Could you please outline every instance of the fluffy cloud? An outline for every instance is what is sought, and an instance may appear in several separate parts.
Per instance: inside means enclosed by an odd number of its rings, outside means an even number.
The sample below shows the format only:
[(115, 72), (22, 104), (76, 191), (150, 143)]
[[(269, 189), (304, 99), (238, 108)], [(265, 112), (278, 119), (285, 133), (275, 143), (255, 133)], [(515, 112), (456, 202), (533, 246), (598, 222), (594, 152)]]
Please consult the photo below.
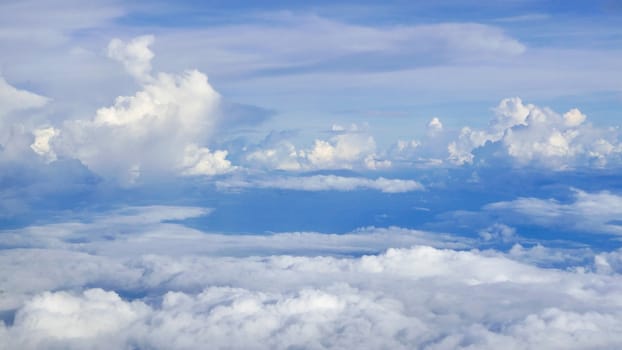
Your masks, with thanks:
[(443, 130), (443, 125), (439, 118), (437, 117), (435, 117), (431, 119), (427, 126), (428, 128), (428, 132), (434, 134), (435, 134)]
[[(458, 348), (615, 347), (621, 344), (619, 324), (622, 317), (620, 255), (617, 251), (592, 255), (593, 264), (572, 258), (578, 254), (569, 250), (541, 247), (526, 248), (516, 245), (506, 253), (498, 251), (463, 250), (478, 243), (474, 240), (397, 228), (361, 230), (344, 235), (294, 233), (257, 236), (214, 235), (168, 222), (209, 213), (201, 208), (163, 207), (135, 207), (97, 216), (85, 223), (72, 222), (13, 230), (14, 237), (49, 238), (30, 249), (34, 241), (22, 240), (22, 249), (0, 251), (0, 276), (3, 281), (2, 315), (15, 312), (10, 322), (0, 323), (0, 341), (10, 348), (134, 348), (175, 349), (195, 348), (208, 343), (215, 348), (284, 348), (303, 346), (321, 348), (341, 348), (355, 345), (361, 348), (413, 348), (448, 349)], [(563, 270), (533, 266), (532, 262), (546, 260), (543, 255), (571, 263), (575, 267)], [(2, 231), (0, 237), (5, 248), (11, 232)], [(512, 231), (507, 226), (496, 225), (487, 231)]]
[(307, 149), (299, 149), (289, 140), (279, 140), (262, 146), (257, 150), (252, 151), (245, 157), (252, 165), (282, 170), (305, 170), (328, 169), (351, 169), (356, 168), (373, 170), (391, 167), (391, 160), (383, 159), (377, 155), (375, 140), (366, 129), (354, 124), (347, 128), (339, 125), (333, 125), (330, 131), (334, 134), (329, 140), (316, 139), (311, 147)]
[(134, 38), (130, 42), (126, 43), (117, 38), (111, 40), (108, 46), (108, 55), (109, 57), (122, 63), (127, 71), (135, 78), (139, 80), (151, 80), (151, 61), (154, 57), (153, 52), (148, 48), (154, 41), (154, 36), (148, 35)]
[(369, 189), (378, 190), (387, 193), (397, 193), (424, 190), (423, 185), (413, 180), (389, 179), (381, 177), (376, 179), (372, 179), (357, 177), (347, 177), (332, 175), (313, 175), (309, 176), (298, 176), (282, 177), (274, 176), (264, 179), (237, 181), (233, 179), (226, 181), (221, 181), (217, 182), (217, 186), (224, 188), (243, 188), (248, 187), (271, 188), (308, 191), (352, 191), (362, 189)]
[[(263, 258), (216, 258), (201, 256), (144, 256), (127, 262), (125, 267), (138, 273), (117, 275), (116, 285), (125, 287), (135, 285), (150, 296), (133, 300), (123, 299), (115, 292), (89, 288), (76, 292), (43, 292), (25, 301), (18, 309), (13, 324), (0, 326), (0, 336), (4, 344), (25, 349), (46, 347), (79, 348), (127, 347), (180, 349), (195, 348), (207, 342), (214, 348), (286, 348), (294, 346), (313, 346), (319, 348), (343, 348), (354, 344), (362, 348), (422, 348), (439, 349), (462, 348), (521, 348), (561, 346), (565, 348), (614, 347), (621, 343), (619, 327), (621, 317), (620, 276), (537, 268), (488, 253), (448, 250), (419, 246), (407, 249), (390, 249), (381, 255), (368, 255), (357, 258), (329, 257), (273, 256)], [(97, 269), (90, 274), (101, 274)]]
[(232, 171), (234, 168), (229, 160), (226, 159), (228, 152), (222, 150), (211, 152), (208, 148), (202, 147), (201, 148), (193, 144), (189, 144), (184, 151), (184, 159), (182, 165), (183, 169), (183, 174), (188, 175), (214, 175), (226, 173)]
[(559, 170), (579, 166), (588, 166), (605, 167), (609, 162), (619, 163), (622, 150), (619, 133), (616, 129), (598, 129), (585, 122), (587, 117), (576, 108), (569, 111), (562, 116), (547, 108), (541, 108), (531, 104), (524, 104), (520, 98), (503, 99), (495, 110), (495, 117), (487, 130), (476, 130), (466, 127), (461, 130), (459, 137), (448, 145), (449, 160), (456, 164), (472, 163), (474, 159), (474, 151), (478, 150), (484, 162), (487, 156), (500, 157), (507, 157), (520, 166), (531, 164)]
[(126, 183), (131, 183), (141, 176), (156, 176), (163, 173), (179, 173), (189, 175), (213, 175), (227, 172), (232, 169), (231, 163), (226, 159), (227, 151), (211, 151), (203, 146), (209, 139), (219, 118), (220, 96), (211, 86), (203, 73), (192, 69), (179, 75), (163, 73), (152, 76), (150, 62), (154, 55), (148, 47), (154, 41), (152, 36), (143, 36), (126, 43), (118, 39), (111, 41), (108, 50), (111, 57), (122, 62), (130, 74), (140, 81), (142, 89), (132, 96), (119, 96), (112, 106), (98, 109), (93, 119), (83, 120), (67, 120), (58, 130), (42, 129), (39, 133), (40, 139), (33, 147), (38, 153), (49, 159), (57, 155), (78, 159), (96, 173)]
[(313, 147), (307, 152), (307, 158), (312, 167), (317, 168), (347, 168), (352, 167), (352, 163), (364, 159), (366, 165), (376, 168), (374, 162), (367, 164), (367, 157), (372, 157), (376, 146), (373, 137), (356, 133), (346, 133), (334, 136), (330, 141), (316, 140)]
[(44, 157), (47, 161), (51, 161), (56, 160), (56, 156), (55, 152), (51, 149), (50, 144), (50, 140), (58, 134), (57, 130), (51, 127), (45, 128), (40, 128), (33, 131), (34, 137), (34, 141), (30, 146), (33, 151), (39, 155)]

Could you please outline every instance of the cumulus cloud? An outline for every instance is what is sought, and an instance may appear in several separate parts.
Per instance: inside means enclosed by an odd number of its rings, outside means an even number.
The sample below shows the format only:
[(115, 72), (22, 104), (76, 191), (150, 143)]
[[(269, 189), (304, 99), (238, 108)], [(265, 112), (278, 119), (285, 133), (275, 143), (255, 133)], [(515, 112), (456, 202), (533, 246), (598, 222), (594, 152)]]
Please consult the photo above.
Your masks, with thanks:
[(362, 169), (377, 170), (391, 167), (391, 161), (380, 157), (377, 153), (376, 142), (366, 129), (355, 124), (347, 128), (336, 124), (331, 127), (331, 132), (335, 134), (328, 140), (316, 139), (311, 147), (306, 149), (297, 148), (290, 140), (283, 139), (261, 146), (257, 149), (252, 151), (246, 156), (246, 160), (256, 166), (267, 167), (272, 169), (287, 170), (347, 169)]
[(231, 163), (226, 159), (227, 151), (210, 151), (205, 145), (209, 140), (219, 118), (220, 96), (208, 82), (207, 76), (196, 70), (189, 70), (180, 75), (160, 73), (152, 77), (150, 60), (154, 57), (148, 46), (154, 41), (152, 36), (143, 36), (126, 43), (118, 39), (111, 41), (108, 55), (124, 64), (127, 70), (141, 82), (141, 90), (132, 96), (119, 96), (111, 107), (100, 108), (92, 119), (82, 120), (68, 120), (57, 130), (46, 129), (45, 135), (53, 135), (38, 143), (37, 150), (48, 158), (53, 158), (53, 151), (56, 155), (78, 159), (93, 171), (105, 177), (119, 180), (124, 183), (131, 183), (141, 176), (156, 176), (160, 174), (214, 175), (232, 171)]
[(435, 117), (431, 119), (427, 126), (428, 127), (428, 131), (433, 134), (436, 133), (437, 133), (443, 130), (443, 125), (438, 117)]
[(375, 149), (375, 142), (372, 136), (353, 133), (348, 134), (342, 134), (334, 136), (330, 141), (320, 140), (316, 140), (313, 146), (307, 153), (307, 158), (312, 167), (317, 168), (347, 168), (351, 167), (352, 162), (359, 161), (367, 154), (372, 153)]
[(313, 175), (309, 176), (294, 176), (286, 177), (272, 176), (265, 179), (235, 181), (235, 178), (228, 181), (219, 181), (216, 185), (222, 188), (243, 188), (248, 187), (271, 188), (307, 191), (351, 191), (363, 189), (369, 189), (378, 190), (387, 193), (397, 193), (423, 190), (424, 186), (414, 180), (390, 179), (380, 177), (376, 179), (371, 179), (359, 177), (348, 177), (332, 175)]
[(56, 156), (55, 152), (51, 149), (50, 144), (50, 140), (58, 134), (57, 130), (51, 127), (37, 129), (33, 131), (34, 137), (34, 141), (30, 146), (33, 151), (39, 155), (44, 157), (48, 162), (51, 161), (56, 160)]
[(605, 167), (611, 162), (618, 164), (622, 153), (622, 145), (617, 129), (601, 129), (585, 123), (587, 117), (577, 109), (572, 109), (562, 116), (547, 108), (541, 108), (531, 104), (524, 104), (520, 98), (503, 99), (495, 110), (495, 116), (487, 130), (474, 130), (468, 127), (462, 129), (457, 139), (448, 145), (449, 161), (460, 165), (474, 162), (474, 150), (479, 150), (483, 160), (490, 156), (508, 158), (519, 166), (531, 164), (559, 170), (580, 166)]
[(151, 79), (151, 61), (154, 57), (154, 53), (150, 50), (149, 46), (153, 44), (154, 40), (154, 36), (150, 35), (140, 36), (133, 39), (129, 42), (125, 43), (120, 39), (116, 38), (110, 41), (107, 52), (109, 57), (122, 63), (127, 71), (135, 78), (140, 81), (148, 80)]
[(192, 144), (187, 146), (184, 151), (183, 169), (183, 174), (188, 175), (216, 175), (231, 172), (234, 168), (230, 161), (226, 159), (228, 152), (222, 150), (211, 152), (208, 148), (202, 147), (200, 148), (196, 145)]

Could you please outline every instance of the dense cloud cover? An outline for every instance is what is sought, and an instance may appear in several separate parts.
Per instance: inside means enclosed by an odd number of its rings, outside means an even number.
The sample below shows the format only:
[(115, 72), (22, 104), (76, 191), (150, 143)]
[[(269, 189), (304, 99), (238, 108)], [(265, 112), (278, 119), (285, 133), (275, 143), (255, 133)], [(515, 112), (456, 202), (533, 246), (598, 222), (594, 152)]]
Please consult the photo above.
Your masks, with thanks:
[[(495, 237), (480, 241), (445, 235), (395, 228), (362, 230), (343, 235), (311, 233), (285, 233), (266, 236), (228, 236), (201, 232), (165, 221), (210, 213), (201, 208), (149, 207), (129, 208), (96, 218), (89, 223), (70, 222), (16, 230), (2, 235), (2, 244), (22, 247), (1, 252), (3, 284), (2, 314), (6, 317), (0, 329), (0, 340), (10, 348), (120, 348), (191, 349), (209, 344), (215, 348), (341, 348), (355, 346), (372, 349), (380, 347), (446, 349), (454, 348), (615, 347), (622, 344), (619, 327), (622, 316), (619, 252), (600, 254), (578, 249), (573, 252), (564, 249), (514, 246), (510, 251), (472, 249)], [(566, 263), (565, 269), (542, 268), (543, 254)], [(586, 263), (577, 263), (568, 256), (584, 254)], [(359, 258), (349, 254), (364, 252)]]

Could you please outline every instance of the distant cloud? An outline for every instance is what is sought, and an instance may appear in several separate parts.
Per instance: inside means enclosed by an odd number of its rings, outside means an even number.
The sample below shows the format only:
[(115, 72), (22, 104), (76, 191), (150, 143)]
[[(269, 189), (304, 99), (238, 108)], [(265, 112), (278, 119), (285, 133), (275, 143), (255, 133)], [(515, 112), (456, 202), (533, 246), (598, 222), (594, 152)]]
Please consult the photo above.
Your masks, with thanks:
[(528, 197), (509, 201), (488, 204), (484, 209), (498, 214), (515, 215), (520, 217), (513, 220), (518, 222), (525, 221), (538, 225), (563, 228), (567, 230), (578, 230), (583, 232), (622, 235), (622, 222), (618, 221), (622, 214), (622, 196), (606, 191), (590, 193), (575, 188), (572, 202), (563, 203), (553, 199), (544, 199)]
[(264, 179), (246, 180), (239, 181), (233, 180), (218, 181), (217, 186), (223, 188), (270, 188), (305, 191), (343, 191), (366, 190), (368, 189), (377, 190), (387, 193), (399, 193), (424, 190), (424, 186), (418, 182), (413, 180), (389, 179), (381, 177), (376, 179), (371, 179), (359, 177), (347, 177), (332, 175), (312, 175), (310, 176), (291, 176), (287, 177), (279, 176), (271, 176)]
[(327, 140), (321, 139), (316, 139), (310, 148), (299, 148), (290, 140), (282, 139), (262, 145), (246, 154), (246, 159), (252, 167), (262, 167), (272, 169), (295, 171), (300, 170), (339, 169), (362, 169), (375, 170), (391, 167), (391, 161), (380, 157), (377, 153), (376, 141), (366, 128), (360, 128), (356, 123), (346, 128), (335, 123), (331, 128), (331, 132), (335, 134)]
[(514, 16), (497, 18), (493, 21), (498, 22), (504, 22), (508, 23), (517, 22), (522, 22), (541, 21), (546, 20), (551, 18), (552, 17), (548, 14), (542, 13), (532, 13), (528, 14)]
[(18, 89), (11, 85), (0, 75), (0, 117), (3, 117), (14, 111), (42, 107), (48, 103), (50, 99), (25, 90)]
[(619, 131), (614, 128), (597, 128), (585, 122), (587, 117), (576, 108), (572, 109), (562, 116), (547, 108), (541, 108), (531, 104), (524, 104), (520, 98), (509, 98), (501, 101), (495, 112), (496, 116), (487, 130), (475, 130), (464, 126), (457, 140), (451, 142), (448, 147), (450, 161), (460, 165), (474, 162), (474, 151), (479, 149), (478, 156), (483, 161), (489, 157), (507, 157), (519, 167), (529, 164), (557, 170), (563, 170), (577, 166), (604, 167), (610, 163), (619, 164), (622, 153), (622, 144)]

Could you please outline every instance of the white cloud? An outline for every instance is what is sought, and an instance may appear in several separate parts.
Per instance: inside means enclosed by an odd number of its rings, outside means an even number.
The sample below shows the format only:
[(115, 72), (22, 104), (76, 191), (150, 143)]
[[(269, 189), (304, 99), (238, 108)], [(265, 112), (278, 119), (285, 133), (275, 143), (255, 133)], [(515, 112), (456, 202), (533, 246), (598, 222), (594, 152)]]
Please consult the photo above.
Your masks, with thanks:
[(480, 61), (492, 58), (510, 57), (522, 54), (526, 49), (525, 45), (505, 33), (498, 27), (474, 23), (437, 23), (422, 25), (369, 26), (344, 22), (314, 15), (275, 12), (262, 14), (262, 22), (253, 24), (227, 25), (204, 29), (186, 31), (183, 40), (175, 32), (164, 37), (166, 45), (177, 51), (188, 51), (190, 45), (198, 43), (201, 56), (205, 57), (208, 64), (226, 72), (238, 72), (260, 71), (264, 69), (281, 69), (319, 66), (323, 63), (357, 55), (374, 54), (386, 55), (388, 60), (395, 60), (395, 56), (412, 61), (412, 57), (423, 56), (434, 57), (441, 62), (462, 61)]
[(373, 137), (367, 131), (367, 129), (354, 124), (348, 128), (338, 125), (332, 125), (331, 130), (335, 134), (329, 140), (316, 139), (311, 147), (307, 149), (297, 148), (290, 140), (280, 140), (273, 144), (267, 145), (249, 153), (246, 158), (252, 165), (274, 169), (295, 171), (300, 170), (335, 169), (368, 169), (373, 170), (390, 168), (392, 164), (389, 159), (384, 159), (377, 155), (376, 148), (376, 143)]
[(339, 168), (351, 168), (353, 163), (359, 162), (375, 151), (376, 145), (372, 136), (356, 133), (345, 133), (343, 134), (335, 135), (330, 141), (316, 140), (313, 147), (306, 153), (306, 157), (312, 168), (328, 169)]
[(437, 117), (435, 117), (431, 119), (427, 126), (429, 131), (430, 132), (434, 134), (435, 133), (437, 133), (443, 130), (443, 125), (439, 118)]
[(119, 96), (112, 106), (98, 109), (93, 120), (66, 120), (54, 138), (46, 140), (56, 154), (78, 159), (96, 173), (126, 183), (133, 183), (137, 178), (179, 173), (191, 175), (213, 175), (227, 172), (232, 169), (231, 163), (226, 159), (227, 151), (211, 151), (202, 145), (208, 142), (219, 118), (220, 95), (212, 88), (204, 74), (196, 70), (189, 70), (180, 75), (160, 73), (155, 76), (150, 75), (150, 60), (154, 57), (148, 47), (153, 42), (153, 36), (138, 37), (126, 44), (115, 38), (108, 47), (110, 56), (122, 62), (131, 74), (141, 81), (142, 89), (132, 96)]
[(25, 90), (18, 89), (11, 85), (0, 75), (0, 118), (4, 119), (6, 115), (14, 111), (42, 107), (48, 103), (50, 99)]
[(397, 193), (423, 190), (425, 188), (418, 182), (413, 180), (391, 179), (380, 177), (376, 179), (371, 179), (359, 177), (347, 177), (332, 175), (312, 175), (310, 176), (296, 176), (284, 177), (274, 176), (264, 179), (237, 181), (234, 179), (216, 182), (218, 187), (225, 188), (244, 188), (249, 187), (272, 188), (307, 191), (351, 191), (365, 189), (369, 189), (378, 190), (387, 193)]
[[(268, 235), (216, 235), (161, 221), (179, 220), (209, 212), (200, 208), (153, 207), (122, 209), (111, 215), (100, 215), (85, 223), (65, 223), (14, 230), (16, 236), (40, 237), (64, 230), (64, 245), (49, 242), (41, 249), (28, 248), (0, 251), (0, 277), (3, 281), (1, 303), (3, 315), (15, 308), (15, 321), (0, 324), (0, 342), (11, 348), (29, 349), (42, 348), (84, 349), (123, 348), (184, 349), (209, 345), (214, 348), (282, 348), (295, 347), (342, 348), (346, 347), (411, 349), (496, 348), (584, 348), (592, 346), (611, 348), (621, 345), (622, 285), (617, 252), (596, 255), (594, 264), (564, 270), (535, 267), (528, 261), (543, 260), (542, 254), (575, 262), (568, 251), (539, 247), (530, 249), (514, 246), (510, 252), (461, 250), (476, 242), (447, 235), (394, 228), (362, 230), (343, 235), (296, 233)], [(370, 251), (398, 245), (379, 254)], [(3, 231), (0, 238), (6, 239), (12, 232)]]
[(200, 148), (193, 144), (186, 146), (182, 167), (183, 169), (183, 174), (190, 175), (215, 175), (227, 173), (234, 169), (230, 161), (226, 159), (228, 152), (220, 150), (219, 151), (211, 152), (207, 147)]
[[(230, 258), (146, 256), (127, 265), (140, 271), (140, 283), (153, 293), (159, 291), (161, 299), (123, 300), (115, 293), (90, 288), (78, 293), (56, 292), (39, 294), (19, 307), (14, 324), (0, 327), (0, 334), (6, 344), (22, 348), (39, 348), (54, 345), (66, 348), (100, 348), (111, 344), (121, 348), (131, 345), (159, 349), (194, 348), (209, 341), (213, 348), (280, 348), (315, 345), (325, 348), (340, 348), (356, 345), (361, 348), (451, 348), (468, 347), (489, 348), (530, 346), (539, 347), (561, 346), (565, 348), (592, 346), (596, 338), (600, 347), (612, 347), (622, 342), (618, 330), (622, 314), (618, 276), (535, 268), (500, 257), (486, 256), (478, 252), (461, 252), (422, 247), (407, 249), (391, 249), (382, 255), (351, 258), (276, 256), (265, 258)], [(605, 282), (610, 288), (599, 288)]]
[(550, 227), (560, 227), (592, 233), (622, 234), (622, 226), (618, 220), (622, 215), (622, 197), (608, 191), (604, 191), (591, 193), (579, 190), (574, 190), (574, 200), (568, 203), (562, 203), (554, 199), (520, 198), (512, 201), (498, 202), (486, 205), (484, 209), (498, 213), (506, 213), (520, 216), (519, 221), (526, 218), (533, 223)]
[(282, 140), (277, 143), (266, 148), (260, 149), (253, 151), (246, 156), (246, 160), (252, 164), (262, 166), (271, 169), (293, 171), (302, 170), (304, 165), (301, 163), (306, 153), (302, 150), (297, 150), (294, 144), (286, 140)]
[(619, 163), (622, 150), (619, 132), (615, 129), (599, 129), (585, 123), (586, 117), (576, 107), (562, 116), (547, 108), (541, 108), (531, 104), (524, 104), (520, 98), (509, 98), (501, 101), (495, 112), (496, 116), (487, 130), (474, 130), (468, 127), (462, 129), (458, 139), (448, 144), (449, 160), (458, 165), (474, 162), (474, 152), (486, 145), (500, 147), (494, 154), (485, 153), (481, 156), (506, 157), (519, 166), (533, 164), (557, 170), (562, 170), (578, 166), (591, 166), (602, 167), (607, 166), (610, 162)]
[(121, 40), (117, 38), (110, 41), (107, 52), (109, 57), (122, 63), (128, 72), (135, 78), (140, 81), (151, 80), (151, 61), (154, 57), (154, 53), (148, 47), (154, 43), (154, 35), (138, 36), (126, 44)]
[(563, 115), (564, 120), (564, 124), (569, 127), (575, 127), (580, 125), (585, 121), (587, 117), (577, 109), (575, 108), (567, 112)]
[(43, 128), (34, 130), (33, 133), (35, 138), (33, 143), (30, 146), (33, 151), (39, 155), (44, 157), (48, 162), (56, 160), (56, 155), (50, 146), (50, 140), (54, 137), (58, 135), (58, 130), (52, 127)]
[[(100, 289), (88, 289), (78, 297), (64, 292), (52, 293), (45, 293), (32, 299), (17, 313), (14, 323), (20, 331), (21, 335), (26, 337), (22, 341), (31, 347), (37, 347), (36, 340), (45, 339), (97, 339), (102, 335), (110, 335), (118, 333), (142, 316), (148, 311), (148, 307), (140, 302), (134, 302), (128, 303), (124, 301), (114, 292), (107, 292)], [(36, 335), (34, 339), (29, 336)]]

